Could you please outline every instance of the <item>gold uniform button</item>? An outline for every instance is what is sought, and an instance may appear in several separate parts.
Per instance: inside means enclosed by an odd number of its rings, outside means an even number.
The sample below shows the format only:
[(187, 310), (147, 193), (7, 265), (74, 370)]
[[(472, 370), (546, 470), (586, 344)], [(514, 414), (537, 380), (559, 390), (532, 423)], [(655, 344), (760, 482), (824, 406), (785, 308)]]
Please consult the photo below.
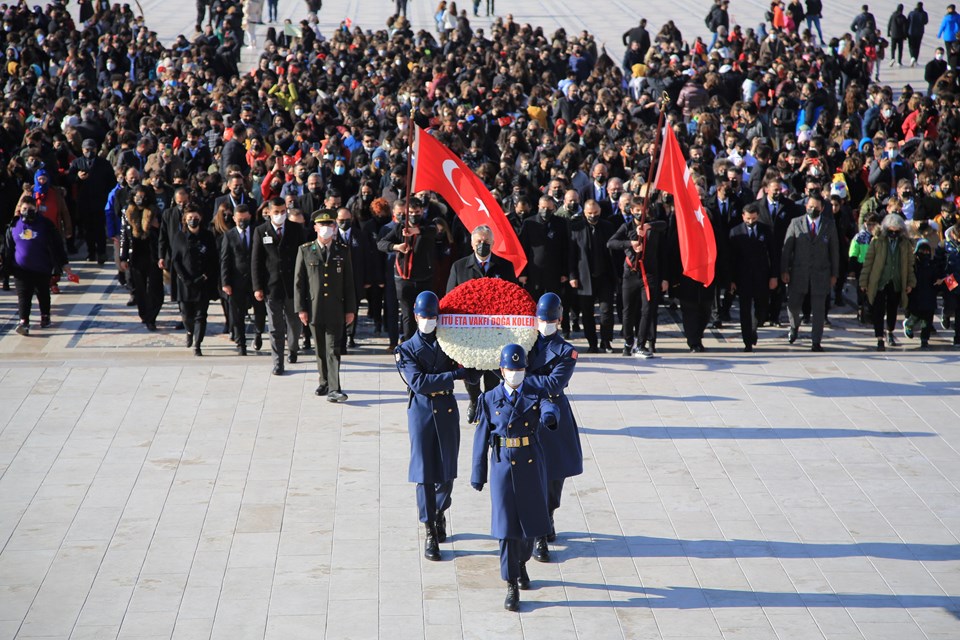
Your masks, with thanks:
[(524, 422), (524, 426), (529, 426), (529, 422)]
[(515, 465), (516, 463), (516, 461), (515, 460), (511, 460), (511, 465)]
[(495, 415), (500, 415), (500, 413), (501, 412), (497, 411), (496, 410)]
[(528, 463), (532, 463), (533, 461), (534, 460), (530, 459), (529, 458)]
[(328, 283), (324, 283), (324, 287), (328, 287), (329, 285)]
[(438, 411), (437, 409), (433, 409), (435, 410), (433, 411), (435, 414), (439, 412)]
[(448, 408), (448, 413), (452, 413), (453, 411), (453, 409), (452, 408)]

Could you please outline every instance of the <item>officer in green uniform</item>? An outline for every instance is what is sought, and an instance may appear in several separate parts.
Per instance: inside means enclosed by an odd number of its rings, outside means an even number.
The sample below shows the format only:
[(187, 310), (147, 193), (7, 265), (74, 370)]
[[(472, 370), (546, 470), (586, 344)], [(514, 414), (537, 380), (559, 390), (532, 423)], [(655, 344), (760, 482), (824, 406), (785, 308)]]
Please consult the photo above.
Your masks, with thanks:
[(342, 402), (347, 400), (347, 395), (341, 391), (339, 375), (340, 356), (339, 347), (345, 326), (355, 320), (358, 304), (355, 291), (349, 250), (334, 241), (337, 235), (336, 212), (330, 209), (322, 209), (315, 212), (312, 217), (317, 237), (315, 241), (301, 245), (297, 255), (294, 279), (295, 295), (295, 308), (303, 324), (313, 326), (316, 342), (316, 354), (319, 377), (319, 384), (315, 393), (319, 396), (326, 395), (329, 402)]

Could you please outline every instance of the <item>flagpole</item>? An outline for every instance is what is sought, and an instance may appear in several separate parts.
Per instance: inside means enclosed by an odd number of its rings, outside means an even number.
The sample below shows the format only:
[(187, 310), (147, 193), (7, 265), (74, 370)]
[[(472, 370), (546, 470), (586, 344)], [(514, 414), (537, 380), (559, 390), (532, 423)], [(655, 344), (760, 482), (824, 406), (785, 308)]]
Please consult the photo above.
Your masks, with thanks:
[(646, 221), (653, 185), (654, 172), (659, 162), (660, 148), (662, 141), (666, 107), (670, 103), (669, 95), (664, 91), (661, 96), (660, 103), (660, 111), (658, 119), (652, 156), (653, 160), (650, 165), (641, 212), (641, 218), (638, 235), (642, 238), (638, 260), (645, 291), (648, 300), (652, 299), (644, 262), (646, 243), (646, 238), (643, 228)]
[[(407, 154), (407, 168), (405, 178), (404, 228), (408, 229), (412, 226), (410, 222), (409, 210), (411, 195), (411, 186), (413, 166), (413, 156), (414, 136), (416, 125), (413, 118), (416, 107), (415, 99), (411, 97), (411, 110), (408, 117)], [(404, 242), (410, 249), (403, 255), (403, 261), (397, 260), (397, 270), (402, 279), (408, 279), (412, 268), (413, 257), (412, 236), (406, 236)]]

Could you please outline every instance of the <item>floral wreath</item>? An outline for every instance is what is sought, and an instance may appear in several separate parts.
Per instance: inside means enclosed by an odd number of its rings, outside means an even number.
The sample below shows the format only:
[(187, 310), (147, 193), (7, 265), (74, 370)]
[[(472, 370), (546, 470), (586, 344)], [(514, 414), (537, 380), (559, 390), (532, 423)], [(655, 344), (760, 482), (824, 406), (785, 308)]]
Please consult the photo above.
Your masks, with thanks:
[(456, 287), (440, 300), (437, 330), (437, 338), (444, 352), (455, 361), (466, 367), (482, 370), (495, 370), (499, 368), (500, 351), (508, 344), (518, 344), (528, 351), (537, 340), (536, 303), (524, 289), (518, 285), (499, 278), (478, 278), (466, 282)]

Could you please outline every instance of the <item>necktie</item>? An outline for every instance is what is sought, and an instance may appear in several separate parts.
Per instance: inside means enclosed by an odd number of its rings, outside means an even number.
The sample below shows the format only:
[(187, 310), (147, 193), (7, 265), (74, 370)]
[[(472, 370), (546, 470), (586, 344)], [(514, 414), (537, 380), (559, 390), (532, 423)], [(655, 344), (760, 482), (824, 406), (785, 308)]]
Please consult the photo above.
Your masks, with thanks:
[(813, 239), (816, 235), (816, 222), (811, 221), (810, 224), (810, 235)]
[(726, 216), (727, 212), (726, 207), (726, 203), (722, 201), (721, 200), (720, 206), (721, 220), (726, 220)]
[(752, 227), (750, 227), (749, 230), (749, 236), (751, 239), (755, 238), (755, 229)]
[(487, 262), (483, 260), (480, 264), (480, 268), (482, 273), (486, 274), (487, 270)]
[(248, 230), (245, 229), (242, 231), (244, 244), (247, 249), (251, 248), (250, 247), (249, 237), (248, 234)]
[(283, 227), (280, 227), (276, 228), (278, 239), (282, 241), (283, 233)]

